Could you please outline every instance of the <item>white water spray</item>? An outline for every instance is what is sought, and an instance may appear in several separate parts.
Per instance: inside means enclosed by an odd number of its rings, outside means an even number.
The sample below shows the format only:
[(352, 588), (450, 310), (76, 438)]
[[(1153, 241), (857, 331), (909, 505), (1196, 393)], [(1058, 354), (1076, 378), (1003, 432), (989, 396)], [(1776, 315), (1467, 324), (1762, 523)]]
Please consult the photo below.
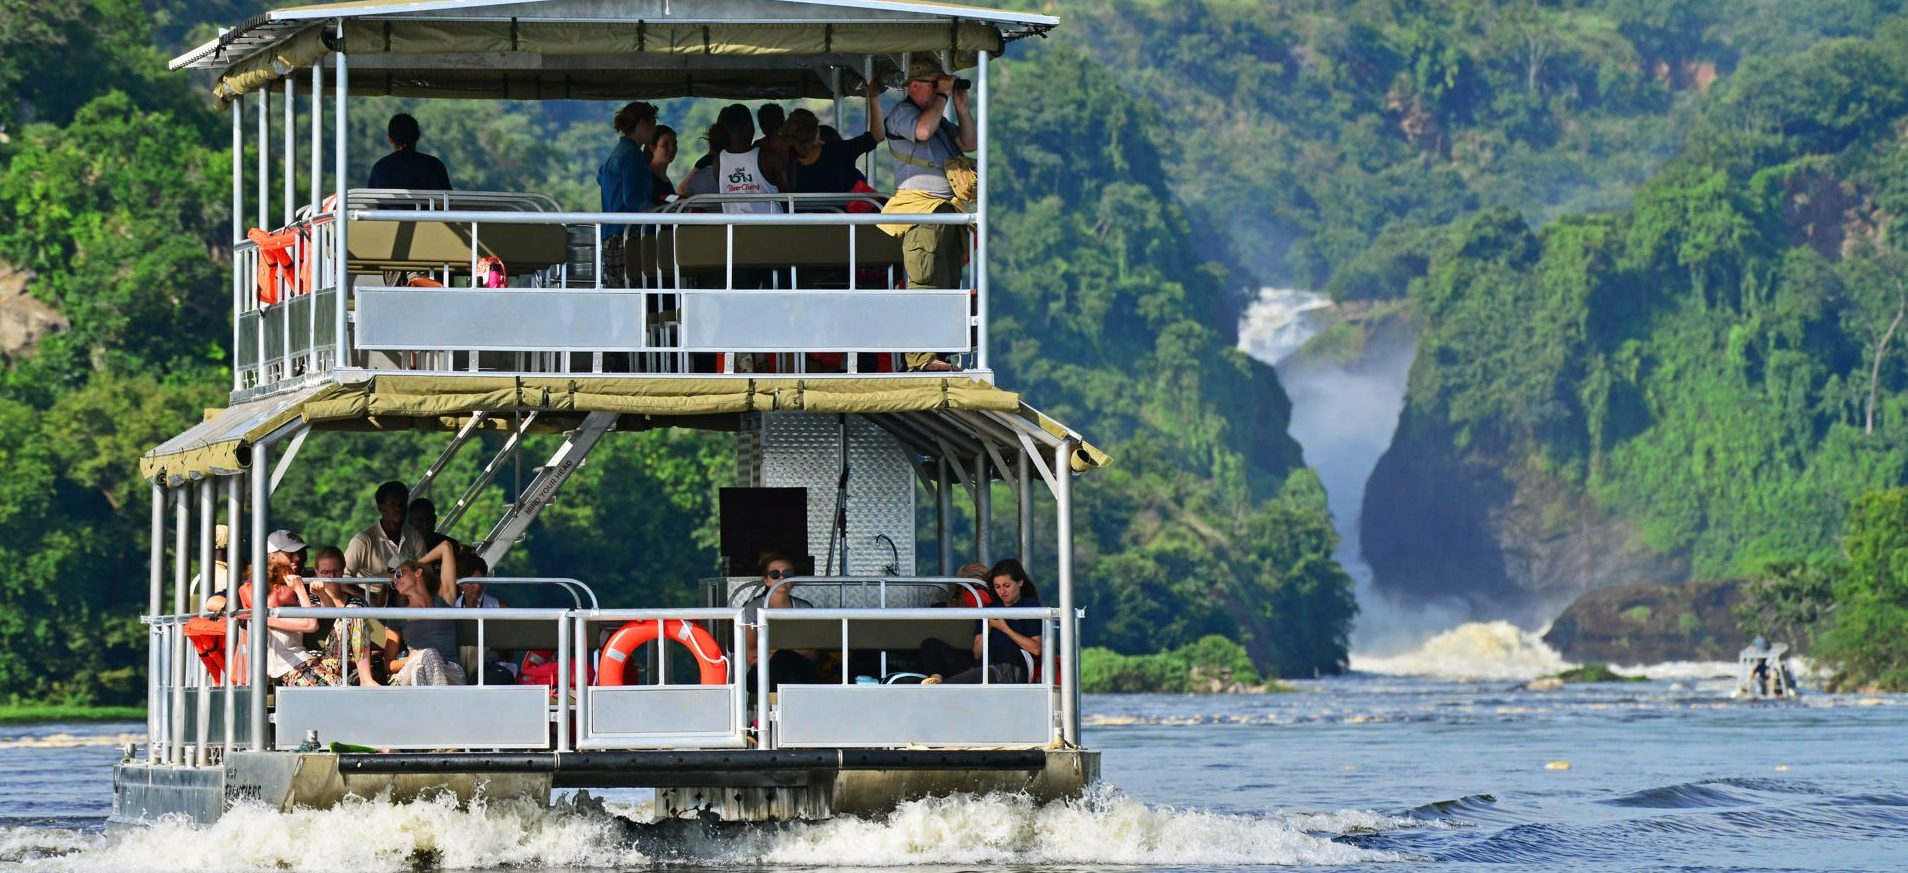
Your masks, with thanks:
[(1274, 365), (1293, 405), (1289, 433), (1302, 447), (1307, 463), (1316, 470), (1327, 493), (1328, 505), (1341, 539), (1335, 557), (1354, 579), (1361, 610), (1352, 638), (1353, 651), (1395, 653), (1409, 648), (1433, 633), (1460, 623), (1463, 617), (1459, 610), (1421, 603), (1401, 604), (1375, 589), (1372, 570), (1362, 554), (1360, 524), (1367, 481), (1396, 431), (1416, 343), (1407, 338), (1370, 342), (1356, 361), (1296, 361), (1292, 354), (1325, 328), (1333, 303), (1321, 293), (1266, 287), (1248, 308), (1239, 327), (1240, 348), (1257, 359)]
[[(1147, 805), (1105, 787), (1080, 800), (1039, 805), (1024, 795), (952, 796), (908, 802), (881, 819), (843, 817), (819, 822), (686, 828), (669, 836), (640, 835), (640, 826), (618, 816), (555, 810), (520, 801), (495, 801), (462, 810), (448, 800), (353, 802), (332, 810), (280, 813), (243, 805), (206, 828), (173, 820), (107, 837), (70, 831), (0, 829), (0, 863), (13, 862), (34, 870), (92, 871), (375, 871), (520, 869), (541, 870), (618, 869), (680, 864), (699, 868), (770, 867), (886, 868), (1083, 865), (1259, 866), (1271, 864), (1338, 865), (1405, 860), (1397, 855), (1336, 842), (1341, 835), (1423, 827), (1425, 823), (1366, 811), (1244, 815)], [(646, 820), (647, 808), (617, 809), (610, 811)]]

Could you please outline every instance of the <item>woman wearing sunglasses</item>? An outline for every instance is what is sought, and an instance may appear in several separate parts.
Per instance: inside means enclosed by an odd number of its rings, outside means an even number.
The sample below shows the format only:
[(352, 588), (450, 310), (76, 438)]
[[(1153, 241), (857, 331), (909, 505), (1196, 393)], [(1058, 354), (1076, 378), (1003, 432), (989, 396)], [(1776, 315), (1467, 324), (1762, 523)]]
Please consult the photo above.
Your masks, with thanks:
[[(764, 573), (762, 583), (765, 593), (750, 599), (743, 605), (743, 620), (748, 626), (746, 636), (746, 659), (750, 666), (746, 687), (757, 688), (756, 633), (757, 610), (765, 605), (772, 609), (813, 608), (812, 602), (792, 594), (797, 584), (791, 581), (794, 575), (793, 564), (787, 557), (776, 553), (768, 553), (762, 556), (760, 563)], [(769, 688), (772, 693), (782, 684), (814, 684), (819, 680), (815, 665), (816, 653), (812, 650), (790, 650), (770, 649), (768, 664)]]

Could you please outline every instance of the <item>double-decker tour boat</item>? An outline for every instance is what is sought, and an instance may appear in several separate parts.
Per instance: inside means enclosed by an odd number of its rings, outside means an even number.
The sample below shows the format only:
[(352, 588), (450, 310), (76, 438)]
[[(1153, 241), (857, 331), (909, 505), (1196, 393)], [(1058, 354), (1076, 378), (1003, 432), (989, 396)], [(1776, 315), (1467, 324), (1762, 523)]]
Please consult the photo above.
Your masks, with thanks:
[[(362, 0), (269, 11), (172, 61), (174, 70), (210, 71), (232, 122), (232, 371), (229, 404), (141, 457), (151, 491), (148, 736), (115, 770), (115, 823), (175, 815), (211, 822), (237, 802), (326, 808), (349, 796), (483, 795), (542, 798), (568, 787), (655, 787), (658, 815), (698, 814), (747, 821), (878, 811), (910, 797), (1009, 790), (1046, 798), (1074, 795), (1097, 778), (1098, 754), (1079, 745), (1078, 627), (1072, 557), (1070, 480), (1107, 460), (1079, 435), (996, 384), (988, 366), (988, 61), (1058, 22), (1046, 16), (908, 0)], [(617, 101), (675, 98), (836, 101), (872, 82), (904, 88), (922, 60), (970, 79), (980, 184), (969, 209), (906, 215), (907, 226), (956, 227), (973, 252), (953, 288), (909, 288), (884, 194), (713, 194), (642, 212), (567, 212), (545, 193), (353, 188), (347, 178), (347, 117), (355, 97)], [(557, 605), (467, 609), (283, 604), (265, 591), (274, 489), (313, 431), (441, 431), (443, 452), (405, 476), (411, 498), (429, 493), (454, 453), (473, 445), (497, 448), (463, 504), (536, 432), (566, 435), (475, 547), (503, 599), (528, 605), (553, 592)], [(737, 482), (723, 493), (725, 577), (692, 581), (700, 606), (599, 602), (590, 580), (512, 577), (509, 553), (593, 450), (622, 432), (681, 427), (727, 433), (735, 442)], [(267, 619), (432, 623), (454, 627), (464, 684), (402, 686), (363, 682), (347, 668), (334, 685), (268, 682)], [(961, 492), (977, 518), (974, 561), (1048, 552), (1052, 587), (1045, 605), (983, 608), (961, 600), (950, 523)], [(1008, 671), (985, 645), (977, 684), (898, 682), (930, 640), (967, 651), (987, 618), (1036, 623), (1043, 644)], [(497, 681), (493, 653), (536, 650), (557, 665), (541, 682)], [(816, 681), (771, 687), (770, 652), (813, 652)], [(789, 553), (795, 575), (773, 583), (744, 565), (764, 546)], [(990, 542), (995, 491), (1014, 496), (1018, 542)], [(916, 555), (917, 499), (930, 509), (938, 555)], [(797, 585), (807, 608), (760, 600), (765, 585)], [(1036, 530), (1034, 500), (1043, 490), (1055, 503), (1050, 541)], [(203, 602), (221, 572), (248, 594)], [(902, 356), (932, 356), (936, 370), (905, 368)], [(379, 564), (361, 583), (389, 583), (391, 568)], [(621, 249), (624, 276), (604, 268)]]

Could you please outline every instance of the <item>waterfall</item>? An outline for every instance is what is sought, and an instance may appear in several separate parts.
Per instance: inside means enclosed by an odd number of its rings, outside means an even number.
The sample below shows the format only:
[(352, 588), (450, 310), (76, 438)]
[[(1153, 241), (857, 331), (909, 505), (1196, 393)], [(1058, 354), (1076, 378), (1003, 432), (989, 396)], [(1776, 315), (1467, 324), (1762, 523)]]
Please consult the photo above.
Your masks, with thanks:
[(1335, 557), (1354, 579), (1361, 610), (1352, 638), (1353, 650), (1360, 654), (1391, 653), (1413, 645), (1432, 633), (1458, 624), (1463, 616), (1418, 604), (1395, 604), (1374, 589), (1372, 570), (1363, 557), (1359, 531), (1367, 483), (1382, 453), (1389, 447), (1402, 411), (1409, 369), (1415, 353), (1415, 334), (1383, 330), (1367, 338), (1356, 360), (1314, 360), (1294, 353), (1328, 326), (1335, 304), (1323, 294), (1301, 290), (1265, 288), (1244, 313), (1239, 329), (1239, 347), (1255, 358), (1274, 366), (1293, 405), (1288, 433), (1301, 445), (1307, 464), (1316, 470), (1327, 493), (1328, 507), (1341, 538)]

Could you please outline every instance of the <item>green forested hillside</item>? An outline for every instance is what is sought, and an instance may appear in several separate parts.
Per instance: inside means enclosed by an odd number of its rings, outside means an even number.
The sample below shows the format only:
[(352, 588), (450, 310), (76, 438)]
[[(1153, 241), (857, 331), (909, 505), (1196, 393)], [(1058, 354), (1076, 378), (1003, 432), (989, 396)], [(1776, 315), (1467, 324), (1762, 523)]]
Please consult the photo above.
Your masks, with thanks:
[[(1699, 105), (1685, 152), (1639, 189), (1627, 211), (1561, 219), (1539, 229), (1503, 209), (1482, 211), (1445, 233), (1411, 295), (1428, 320), (1399, 441), (1372, 484), (1405, 495), (1439, 493), (1442, 525), (1485, 529), (1489, 514), (1519, 500), (1559, 513), (1558, 528), (1580, 523), (1577, 508), (1627, 526), (1629, 549), (1676, 561), (1695, 579), (1756, 574), (1773, 561), (1834, 557), (1849, 504), (1866, 491), (1900, 484), (1908, 470), (1908, 369), (1899, 332), (1908, 298), (1892, 228), (1904, 214), (1908, 159), (1899, 131), (1908, 111), (1908, 21), (1890, 17), (1868, 38), (1827, 39), (1793, 54), (1748, 58)], [(1428, 504), (1403, 501), (1375, 523), (1397, 523)], [(1425, 484), (1439, 476), (1448, 487), (1436, 492)]]
[[(36, 330), (6, 336), (0, 419), (0, 700), (133, 701), (141, 695), (148, 488), (135, 475), (137, 455), (223, 401), (230, 330), (226, 119), (211, 110), (203, 81), (163, 73), (166, 52), (208, 32), (194, 4), (80, 0), (43, 4), (6, 0), (0, 9), (0, 306), (36, 317)], [(1287, 404), (1272, 372), (1231, 349), (1224, 273), (1195, 250), (1202, 229), (1179, 206), (1163, 162), (1169, 127), (1072, 42), (1058, 41), (1002, 64), (996, 134), (1007, 144), (996, 166), (996, 346), (1002, 381), (1086, 432), (1119, 460), (1111, 471), (1081, 479), (1078, 565), (1090, 617), (1086, 640), (1135, 654), (1175, 648), (1215, 632), (1244, 641), (1259, 668), (1278, 674), (1338, 669), (1353, 609), (1348, 580), (1329, 556), (1335, 540), (1319, 489), (1284, 432)], [(726, 438), (692, 433), (621, 435), (599, 453), (513, 557), (511, 571), (584, 576), (609, 596), (687, 604), (694, 579), (715, 567), (710, 519), (715, 486), (729, 480)], [(465, 183), (546, 190), (570, 200), (594, 194), (575, 179), (608, 143), (605, 131), (568, 122), (602, 107), (438, 106), (428, 109), (426, 144), (452, 155)], [(275, 501), (278, 519), (320, 542), (339, 540), (368, 519), (376, 482), (419, 474), (441, 437), (325, 435), (311, 439)], [(368, 156), (382, 146), (373, 118), (393, 108), (389, 102), (357, 112), (352, 148)], [(502, 504), (509, 475), (479, 496), (478, 519)], [(465, 452), (444, 480), (455, 483), (473, 472), (478, 452)], [(257, 4), (217, 3), (203, 9), (240, 18)], [(670, 104), (665, 122), (697, 117), (688, 105)]]

